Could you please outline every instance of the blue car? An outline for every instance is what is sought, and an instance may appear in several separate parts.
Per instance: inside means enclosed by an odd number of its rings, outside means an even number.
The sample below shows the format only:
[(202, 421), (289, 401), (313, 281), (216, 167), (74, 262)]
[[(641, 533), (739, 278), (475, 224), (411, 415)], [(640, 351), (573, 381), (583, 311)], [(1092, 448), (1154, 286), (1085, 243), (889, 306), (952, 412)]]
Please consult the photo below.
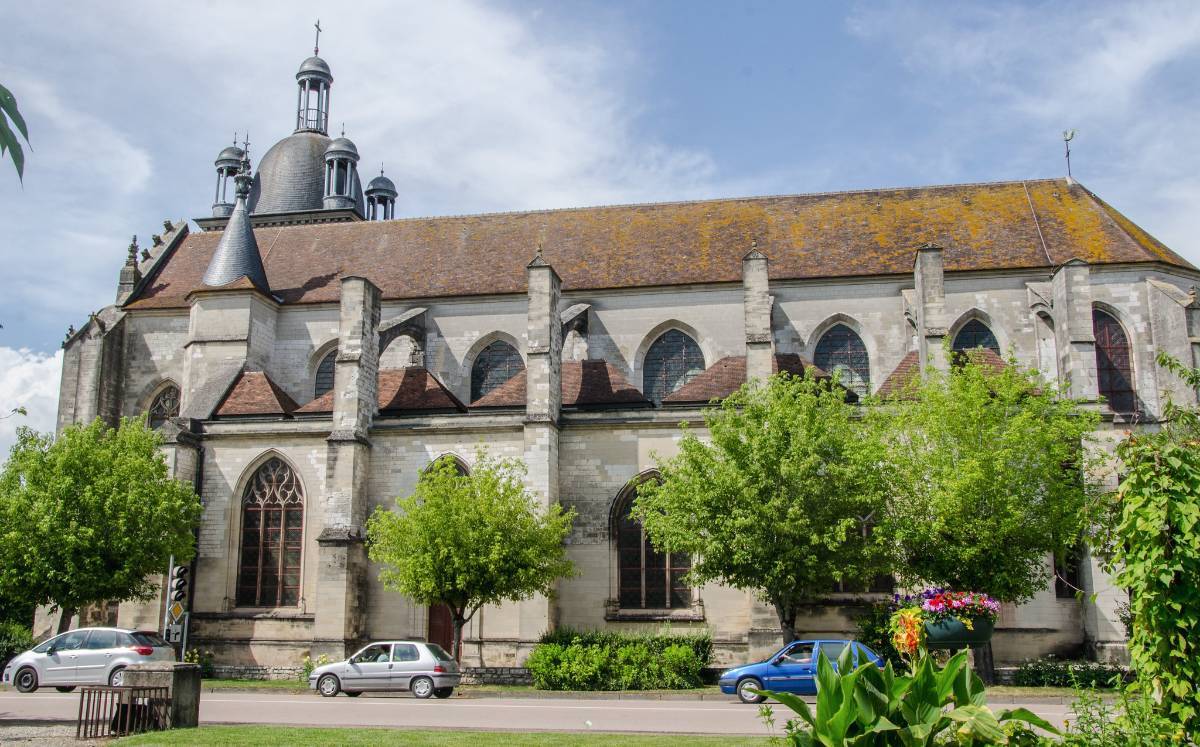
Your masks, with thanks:
[(884, 662), (880, 656), (860, 642), (841, 639), (825, 640), (799, 640), (788, 644), (762, 662), (741, 666), (724, 671), (720, 676), (718, 683), (722, 692), (731, 695), (735, 694), (744, 703), (757, 704), (767, 699), (748, 690), (759, 689), (800, 694), (816, 694), (816, 668), (818, 652), (823, 653), (835, 667), (839, 657), (847, 646), (852, 646), (855, 667), (870, 660), (882, 669)]

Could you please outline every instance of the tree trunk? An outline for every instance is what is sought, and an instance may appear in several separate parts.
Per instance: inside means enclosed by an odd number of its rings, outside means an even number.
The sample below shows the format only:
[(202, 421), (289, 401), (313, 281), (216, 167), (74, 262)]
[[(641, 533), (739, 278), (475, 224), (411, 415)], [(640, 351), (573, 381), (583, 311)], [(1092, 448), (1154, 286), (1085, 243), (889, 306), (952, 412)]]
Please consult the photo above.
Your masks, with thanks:
[(795, 622), (798, 612), (796, 608), (792, 607), (785, 607), (776, 602), (775, 607), (779, 621), (784, 645), (790, 643), (798, 638), (795, 628)]
[(60, 634), (70, 630), (70, 623), (76, 612), (76, 608), (67, 608), (65, 607), (60, 609), (60, 617), (57, 628), (57, 633)]
[(452, 655), (456, 663), (461, 664), (461, 632), (465, 621), (462, 612), (457, 608), (452, 611)]
[(989, 641), (982, 646), (973, 649), (975, 666), (975, 670), (986, 687), (995, 684), (995, 677), (993, 653), (991, 641)]

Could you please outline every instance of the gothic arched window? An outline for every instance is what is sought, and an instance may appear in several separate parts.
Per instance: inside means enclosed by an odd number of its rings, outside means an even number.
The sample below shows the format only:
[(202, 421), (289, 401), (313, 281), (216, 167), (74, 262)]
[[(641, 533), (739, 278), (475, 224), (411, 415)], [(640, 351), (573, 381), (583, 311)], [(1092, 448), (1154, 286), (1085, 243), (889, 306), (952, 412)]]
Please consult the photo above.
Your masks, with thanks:
[(955, 337), (952, 346), (952, 350), (957, 353), (979, 348), (989, 349), (998, 355), (1000, 354), (1000, 347), (996, 338), (987, 325), (977, 319), (970, 319), (959, 331)]
[(673, 609), (691, 607), (691, 590), (682, 579), (691, 569), (690, 556), (685, 553), (664, 553), (655, 549), (646, 535), (640, 522), (630, 514), (636, 494), (637, 483), (626, 488), (618, 498), (614, 507), (612, 532), (616, 540), (618, 559), (618, 604), (621, 609)]
[(1127, 413), (1136, 411), (1136, 394), (1134, 390), (1130, 349), (1128, 339), (1120, 323), (1111, 315), (1095, 308), (1092, 313), (1094, 333), (1099, 393), (1106, 398), (1108, 406), (1115, 412)]
[(477, 356), (472, 366), (471, 379), (471, 401), (474, 402), (506, 382), (524, 369), (524, 363), (518, 351), (509, 343), (498, 340), (485, 347)]
[(335, 378), (335, 366), (337, 350), (335, 349), (324, 356), (318, 365), (316, 374), (315, 383), (314, 397), (320, 397), (333, 389)]
[(245, 488), (241, 503), (242, 520), (241, 545), (237, 587), (237, 604), (241, 606), (268, 607), (292, 606), (298, 604), (300, 593), (300, 579), (304, 516), (304, 489), (294, 471), (281, 459), (273, 456), (260, 466)]
[(151, 428), (157, 428), (164, 424), (168, 418), (178, 417), (180, 409), (180, 391), (175, 385), (167, 385), (155, 397), (148, 411), (148, 422)]
[(814, 362), (816, 366), (830, 373), (840, 372), (840, 383), (856, 393), (860, 399), (869, 394), (870, 386), (869, 357), (865, 346), (859, 335), (843, 323), (831, 327), (820, 339), (814, 352)]
[(656, 339), (647, 352), (643, 364), (643, 387), (645, 397), (657, 405), (661, 404), (663, 399), (689, 382), (705, 369), (705, 365), (703, 355), (697, 343), (688, 335), (672, 328)]

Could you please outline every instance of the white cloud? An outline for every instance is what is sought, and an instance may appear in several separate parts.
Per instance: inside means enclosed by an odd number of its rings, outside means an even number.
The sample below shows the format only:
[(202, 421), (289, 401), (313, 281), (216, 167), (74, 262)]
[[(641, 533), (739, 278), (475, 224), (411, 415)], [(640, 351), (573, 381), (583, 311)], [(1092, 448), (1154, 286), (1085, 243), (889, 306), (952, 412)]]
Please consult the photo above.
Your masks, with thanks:
[(1009, 153), (992, 154), (999, 162), (1020, 163), (1025, 172), (1042, 173), (1054, 140), (1062, 129), (1078, 128), (1072, 148), (1076, 176), (1193, 262), (1200, 265), (1200, 213), (1193, 198), (1200, 190), (1200, 153), (1187, 142), (1187, 126), (1200, 115), (1200, 97), (1194, 83), (1194, 68), (1200, 61), (1200, 3), (1168, 0), (1142, 3), (1039, 4), (1033, 7), (990, 4), (935, 5), (890, 3), (857, 5), (848, 22), (850, 32), (895, 52), (909, 72), (913, 95), (926, 97), (937, 110), (930, 112), (928, 134), (943, 150), (950, 164), (962, 164), (989, 147), (1011, 147)]
[[(56, 424), (59, 383), (63, 356), (60, 349), (50, 356), (23, 349), (16, 349), (0, 346), (0, 419), (0, 459), (0, 464), (6, 461), (11, 447), (15, 443), (17, 427), (26, 426), (42, 432), (53, 432)], [(17, 408), (25, 408), (26, 414), (9, 414)]]
[(21, 331), (15, 344), (50, 350), (67, 324), (111, 301), (129, 235), (156, 233), (163, 217), (207, 215), (214, 179), (212, 160), (234, 132), (250, 131), (255, 162), (272, 143), (292, 133), (296, 68), (311, 51), (313, 19), (322, 17), (321, 53), (333, 68), (332, 119), (335, 129), (343, 122), (363, 155), (360, 172), (369, 179), (383, 161), (400, 191), (398, 215), (425, 215), (713, 196), (718, 170), (711, 155), (652, 141), (639, 132), (640, 105), (630, 90), (641, 62), (616, 29), (555, 27), (535, 13), (467, 0), (426, 3), (365, 2), (333, 15), (327, 3), (146, 3), (120, 0), (100, 6), (78, 0), (52, 5), (28, 4), (6, 15), (5, 63), (0, 75), (14, 89), (30, 123), (34, 151), (28, 161), (24, 189), (0, 179), (0, 217), (7, 239), (0, 242), (0, 261), (13, 270), (6, 285), (15, 291), (0, 299), (0, 320)]

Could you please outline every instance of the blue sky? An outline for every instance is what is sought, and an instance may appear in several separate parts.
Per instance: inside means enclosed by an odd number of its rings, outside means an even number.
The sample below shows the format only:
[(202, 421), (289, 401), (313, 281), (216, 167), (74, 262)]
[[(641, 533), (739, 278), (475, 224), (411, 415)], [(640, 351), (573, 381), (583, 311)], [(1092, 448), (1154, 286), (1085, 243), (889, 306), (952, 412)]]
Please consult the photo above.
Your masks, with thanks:
[[(522, 2), (356, 3), (334, 13), (329, 3), (5, 3), (0, 39), (0, 80), (14, 91), (29, 122), (33, 144), (23, 187), (0, 169), (0, 257), (7, 276), (0, 311), (0, 409), (27, 405), (30, 425), (51, 427), (58, 347), (65, 330), (111, 300), (130, 234), (147, 242), (165, 217), (205, 216), (212, 196), (214, 155), (238, 132), (250, 129), (252, 157), (291, 131), (295, 68), (311, 50), (313, 20), (322, 18), (322, 53), (335, 73), (332, 116), (359, 145), (365, 174), (384, 161), (400, 192), (397, 216), (1062, 176), (1062, 129), (1075, 127), (1074, 176), (1192, 261), (1200, 265), (1200, 150), (1195, 146), (1200, 105), (1200, 2), (908, 3)], [(5, 448), (14, 420), (0, 421), (0, 448)]]

